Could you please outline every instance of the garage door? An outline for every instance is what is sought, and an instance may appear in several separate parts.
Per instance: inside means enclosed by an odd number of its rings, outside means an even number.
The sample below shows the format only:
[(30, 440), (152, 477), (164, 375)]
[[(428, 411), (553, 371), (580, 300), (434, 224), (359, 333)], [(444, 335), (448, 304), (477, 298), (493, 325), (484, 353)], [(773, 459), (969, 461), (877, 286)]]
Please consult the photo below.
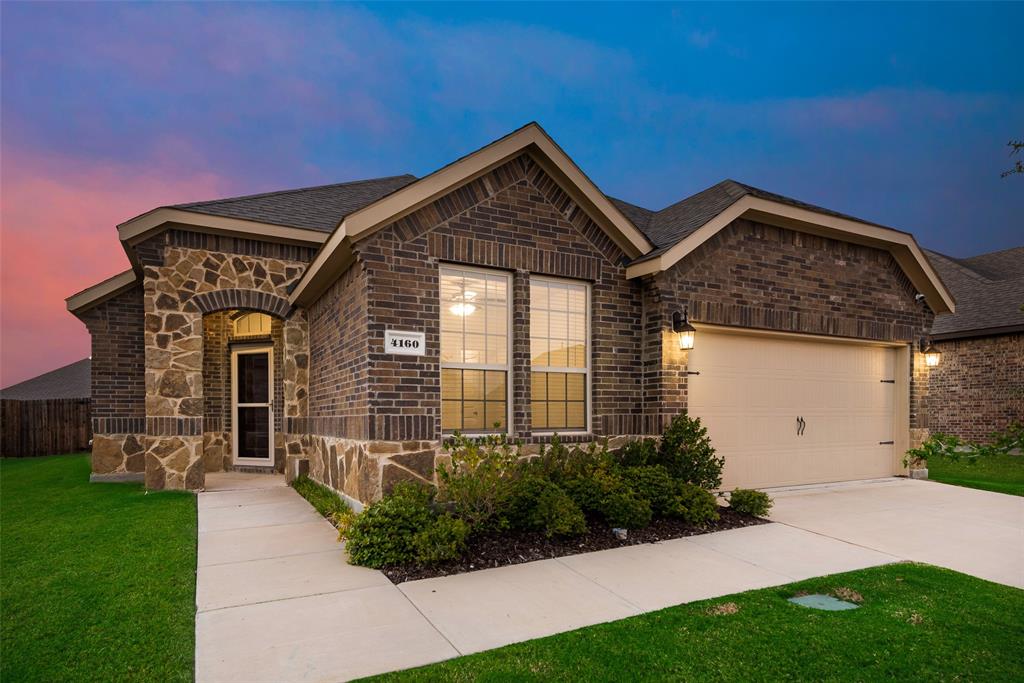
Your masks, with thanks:
[(760, 488), (892, 476), (893, 470), (893, 441), (895, 384), (883, 380), (894, 380), (895, 351), (890, 348), (778, 337), (699, 331), (695, 348), (690, 351), (689, 370), (701, 373), (688, 379), (688, 409), (707, 426), (713, 444), (725, 461), (723, 488), (743, 487)]

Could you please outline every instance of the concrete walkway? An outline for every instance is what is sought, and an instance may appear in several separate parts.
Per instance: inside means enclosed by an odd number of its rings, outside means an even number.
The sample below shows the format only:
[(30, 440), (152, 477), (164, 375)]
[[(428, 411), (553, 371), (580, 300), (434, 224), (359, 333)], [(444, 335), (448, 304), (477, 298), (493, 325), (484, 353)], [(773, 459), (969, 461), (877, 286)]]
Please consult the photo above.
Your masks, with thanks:
[(899, 560), (896, 556), (782, 524), (771, 524), (648, 545), (641, 545), (464, 574), (392, 585), (380, 572), (347, 565), (333, 528), (278, 477), (265, 475), (213, 474), (207, 476), (207, 491), (199, 494), (199, 547), (197, 580), (196, 679), (201, 681), (338, 681), (431, 663), (443, 659), (617, 619), (681, 603), (794, 581), (812, 576), (863, 568)]

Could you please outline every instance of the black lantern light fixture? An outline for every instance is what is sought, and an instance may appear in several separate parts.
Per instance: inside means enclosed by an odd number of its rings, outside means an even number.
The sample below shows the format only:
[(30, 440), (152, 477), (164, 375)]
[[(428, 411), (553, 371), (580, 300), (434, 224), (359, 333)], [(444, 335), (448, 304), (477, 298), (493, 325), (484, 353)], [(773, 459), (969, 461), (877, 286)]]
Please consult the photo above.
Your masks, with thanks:
[(682, 350), (691, 350), (694, 346), (694, 342), (696, 329), (689, 323), (688, 316), (688, 307), (684, 307), (683, 313), (676, 311), (673, 315), (673, 331), (679, 335), (679, 348)]
[(934, 367), (938, 366), (941, 359), (941, 352), (934, 347), (927, 339), (922, 337), (920, 341), (920, 349), (922, 354), (923, 354), (926, 366), (930, 367)]

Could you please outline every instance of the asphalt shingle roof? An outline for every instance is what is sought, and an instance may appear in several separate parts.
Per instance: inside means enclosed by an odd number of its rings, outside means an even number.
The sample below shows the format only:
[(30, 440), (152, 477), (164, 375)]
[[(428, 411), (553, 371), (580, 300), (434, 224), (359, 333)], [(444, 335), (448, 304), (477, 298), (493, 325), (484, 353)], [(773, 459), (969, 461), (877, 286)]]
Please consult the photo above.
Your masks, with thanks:
[(91, 398), (91, 359), (87, 358), (0, 390), (0, 399), (31, 400), (73, 398)]
[(1024, 302), (1024, 247), (1013, 248), (963, 259), (958, 259), (926, 249), (927, 256), (956, 300), (956, 313), (937, 316), (931, 332), (936, 336), (968, 336), (973, 332), (1003, 328), (1024, 327), (1024, 313), (1019, 309)]
[(414, 182), (417, 177), (408, 175), (395, 176), (236, 197), (176, 205), (172, 208), (204, 214), (257, 221), (276, 225), (332, 232), (345, 216), (378, 200), (385, 196)]

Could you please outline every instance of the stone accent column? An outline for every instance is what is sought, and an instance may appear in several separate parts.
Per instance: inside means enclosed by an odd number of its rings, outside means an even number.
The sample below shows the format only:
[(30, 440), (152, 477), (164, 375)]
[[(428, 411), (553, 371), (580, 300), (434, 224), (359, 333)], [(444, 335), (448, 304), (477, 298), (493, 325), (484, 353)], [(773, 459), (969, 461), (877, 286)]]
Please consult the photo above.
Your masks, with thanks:
[(168, 259), (169, 264), (159, 268), (145, 267), (144, 275), (146, 410), (146, 436), (145, 481), (148, 489), (198, 489), (205, 483), (202, 461), (203, 446), (202, 314), (195, 311), (183, 311), (179, 293), (190, 271), (198, 266), (186, 258)]

